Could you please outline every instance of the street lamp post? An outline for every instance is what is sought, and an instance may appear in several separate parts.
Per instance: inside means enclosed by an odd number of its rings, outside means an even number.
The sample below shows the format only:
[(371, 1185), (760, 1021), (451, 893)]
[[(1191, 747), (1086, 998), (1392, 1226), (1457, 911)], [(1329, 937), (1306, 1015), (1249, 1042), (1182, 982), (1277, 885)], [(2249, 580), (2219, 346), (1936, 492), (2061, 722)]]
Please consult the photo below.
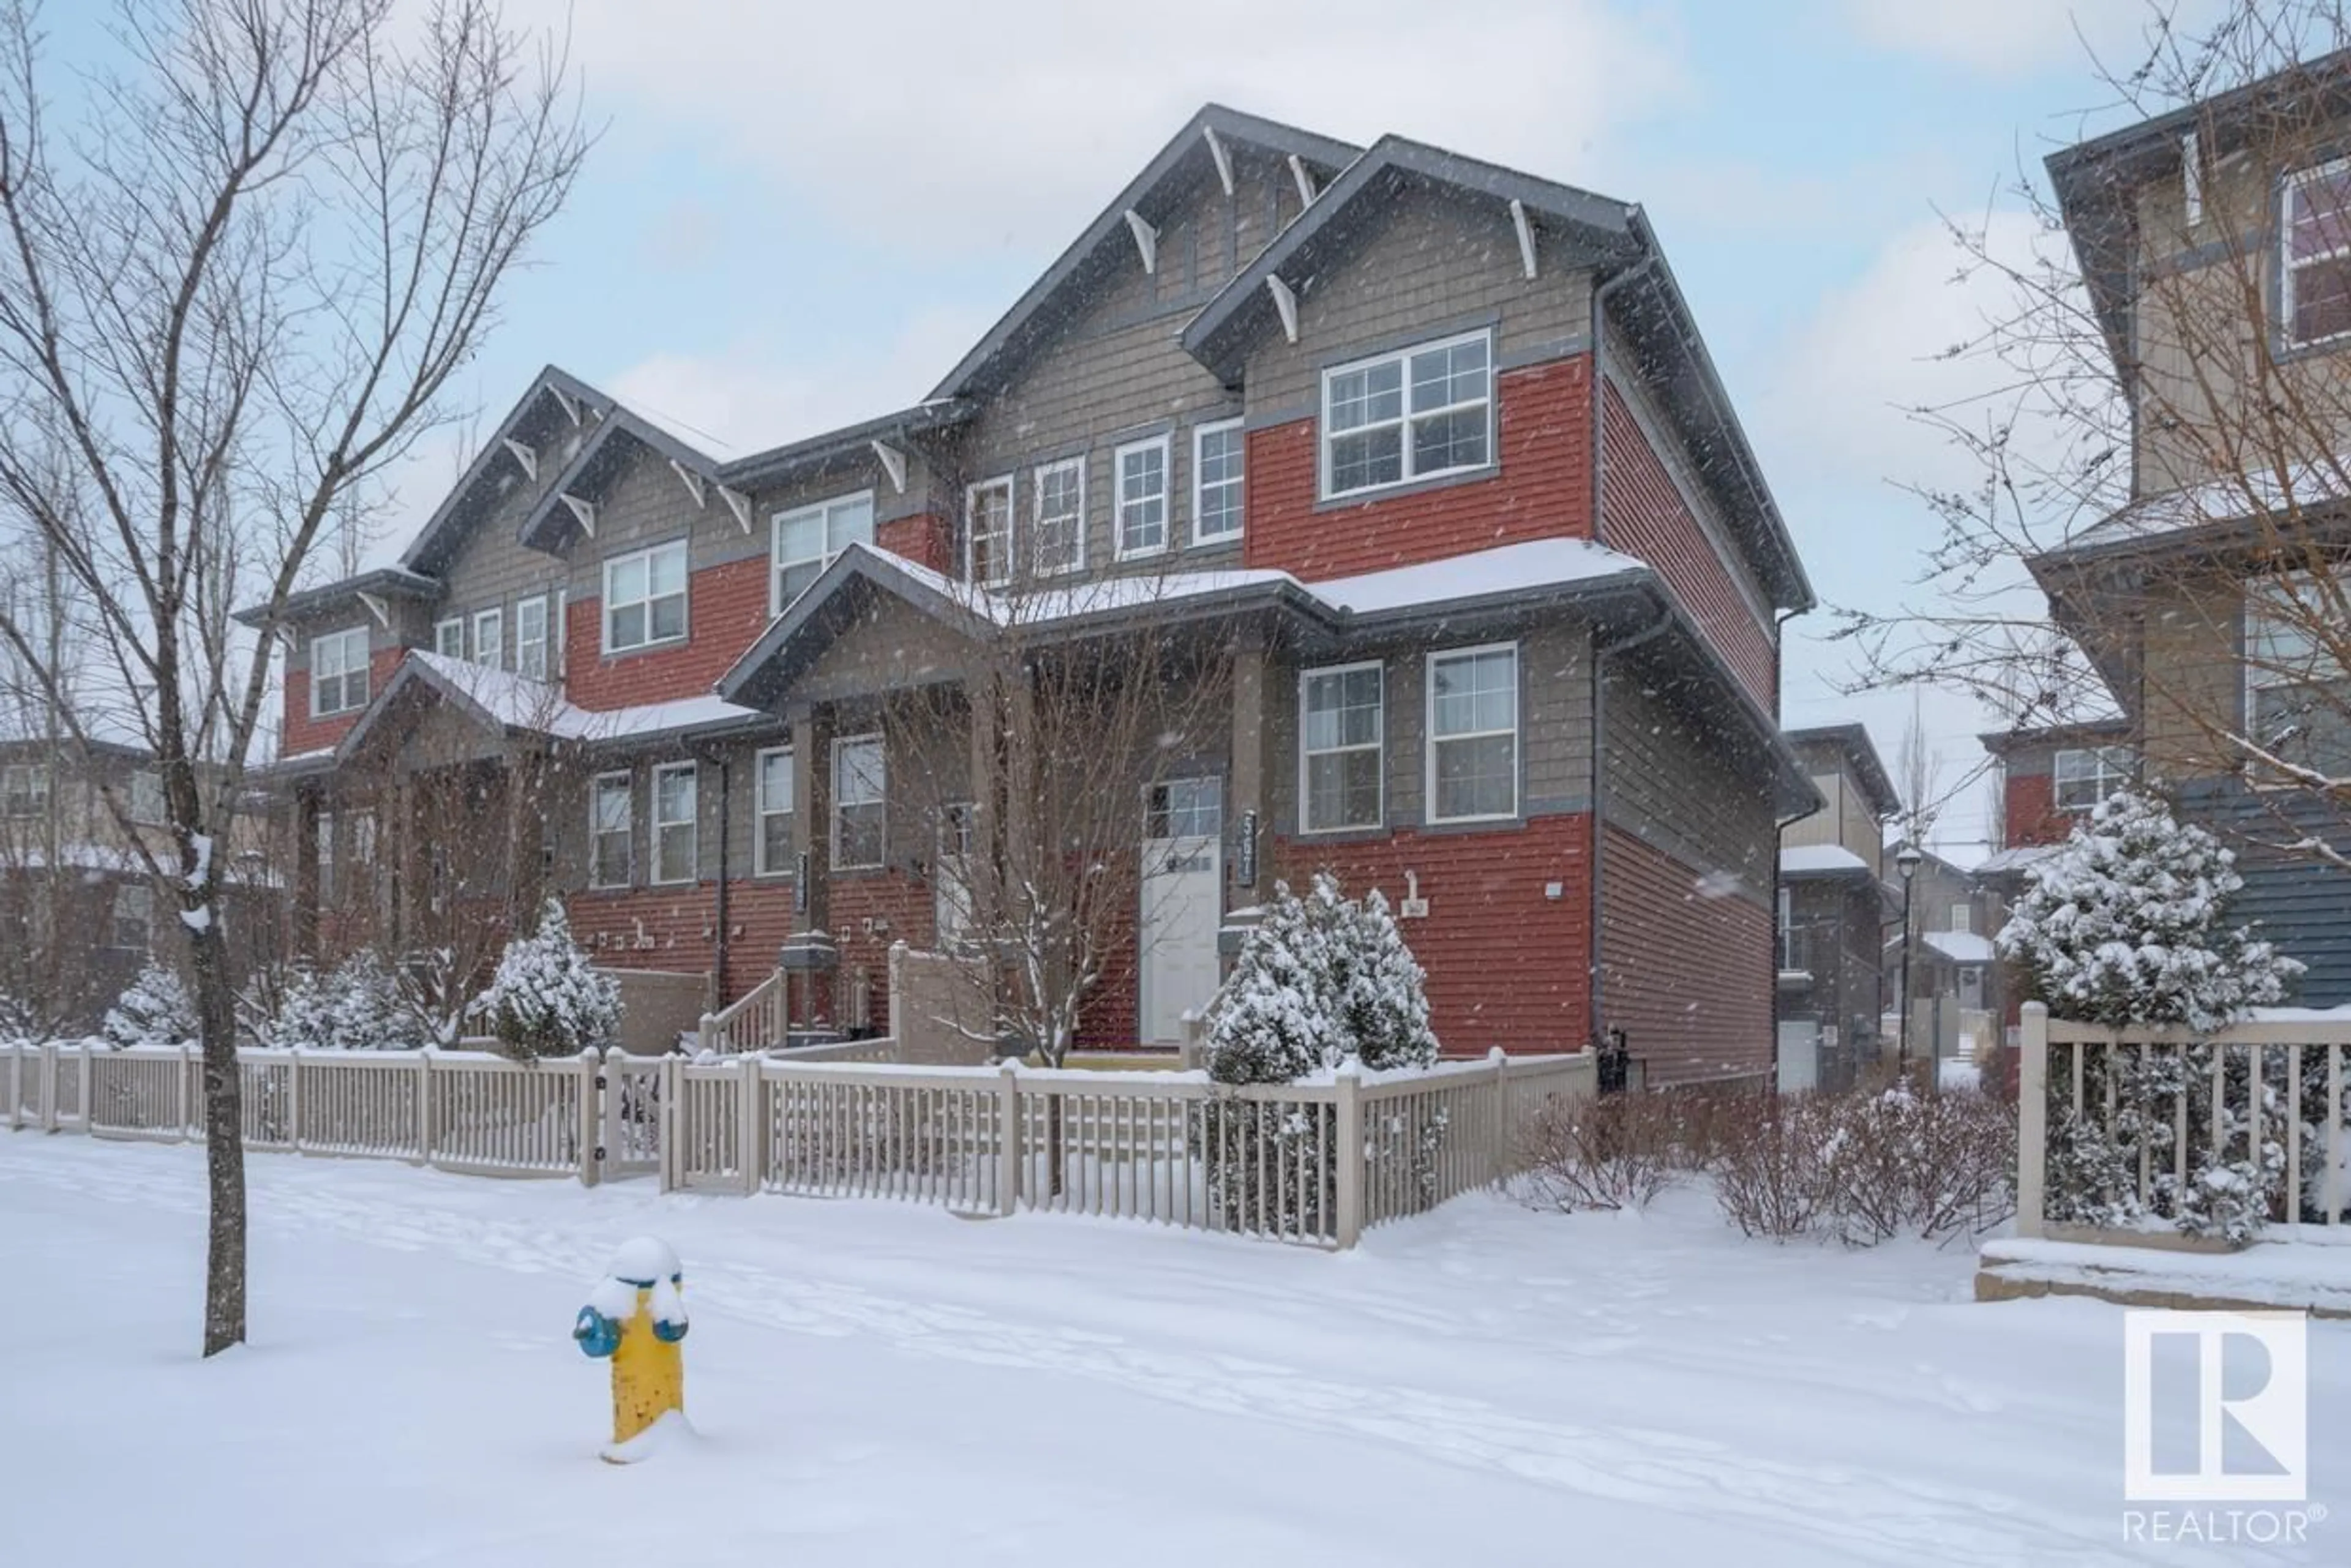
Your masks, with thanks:
[(1912, 996), (1912, 902), (1916, 874), (1924, 858), (1917, 845), (1906, 841), (1896, 852), (1896, 861), (1903, 883), (1903, 926), (1900, 954), (1899, 1010), (1897, 1016), (1897, 1072), (1907, 1080), (1908, 1038), (1911, 1027)]

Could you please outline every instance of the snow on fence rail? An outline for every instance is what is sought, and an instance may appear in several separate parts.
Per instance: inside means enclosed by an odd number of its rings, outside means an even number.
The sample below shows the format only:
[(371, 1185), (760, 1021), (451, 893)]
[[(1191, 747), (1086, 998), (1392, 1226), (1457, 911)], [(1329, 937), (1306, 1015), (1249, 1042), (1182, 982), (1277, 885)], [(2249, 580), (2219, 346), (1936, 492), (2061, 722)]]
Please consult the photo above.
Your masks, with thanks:
[[(481, 1052), (239, 1051), (245, 1138), (254, 1150), (398, 1159), (474, 1174), (602, 1177), (658, 1174), (664, 1189), (897, 1198), (975, 1214), (1072, 1212), (1344, 1249), (1367, 1228), (1423, 1211), (1519, 1169), (1522, 1130), (1547, 1102), (1597, 1092), (1591, 1053), (1444, 1063), (1426, 1071), (1333, 1075), (1315, 1082), (1242, 1087), (1212, 1084), (1202, 1072), (1050, 1071), (894, 1063), (891, 1040), (738, 1056), (637, 1058), (618, 1051), (524, 1063)], [(102, 1138), (184, 1141), (203, 1136), (202, 1060), (193, 1051), (0, 1046), (0, 1079), (11, 1127), (83, 1128)]]
[[(2207, 1171), (2234, 1166), (2260, 1170), (2260, 1188), (2244, 1183), (2245, 1197), (2273, 1225), (2342, 1228), (2351, 1195), (2351, 1126), (2346, 1126), (2346, 1080), (2351, 1078), (2351, 1017), (2294, 1017), (2286, 1009), (2213, 1032), (2155, 1026), (2114, 1027), (2052, 1019), (2042, 1003), (2022, 1008), (2019, 1070), (2018, 1233), (2027, 1238), (2049, 1235), (2053, 1226), (2072, 1238), (2129, 1243), (2178, 1218), (2179, 1197)], [(2137, 1215), (2137, 1221), (2092, 1228), (2072, 1224), (2067, 1196), (2052, 1189), (2051, 1158), (2068, 1135), (2069, 1116), (2096, 1143), (2120, 1152), (2113, 1192), (2069, 1195)]]

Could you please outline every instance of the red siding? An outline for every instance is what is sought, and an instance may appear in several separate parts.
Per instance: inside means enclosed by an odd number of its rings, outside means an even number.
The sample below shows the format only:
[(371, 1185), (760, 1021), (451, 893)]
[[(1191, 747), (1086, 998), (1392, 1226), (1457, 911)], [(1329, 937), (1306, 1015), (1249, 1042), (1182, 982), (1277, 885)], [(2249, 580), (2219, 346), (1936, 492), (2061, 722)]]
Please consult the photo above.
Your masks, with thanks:
[[(1516, 1053), (1580, 1050), (1589, 1041), (1590, 817), (1575, 814), (1537, 819), (1521, 831), (1426, 835), (1406, 830), (1380, 841), (1338, 844), (1279, 841), (1273, 856), (1280, 874), (1299, 887), (1318, 869), (1332, 869), (1357, 896), (1377, 885), (1394, 904), (1405, 895), (1406, 868), (1417, 873), (1419, 891), (1431, 905), (1428, 917), (1399, 923), (1406, 941), (1425, 969), (1436, 1031), (1448, 1054), (1479, 1055), (1498, 1045)], [(1770, 998), (1759, 955), (1752, 988), (1761, 996), (1766, 1041), (1770, 1037)], [(1562, 897), (1548, 898), (1545, 887), (1562, 883)]]
[(792, 883), (785, 879), (738, 880), (731, 882), (728, 889), (729, 946), (721, 1002), (732, 1001), (772, 975), (779, 950), (786, 938), (806, 923), (794, 912)]
[(713, 964), (715, 886), (705, 883), (688, 886), (572, 892), (567, 895), (567, 910), (576, 938), (601, 962), (618, 967), (707, 975)]
[(1605, 430), (1607, 476), (1603, 534), (1610, 547), (1635, 556), (1657, 571), (1757, 701), (1776, 712), (1775, 661), (1771, 639), (1740, 593), (1722, 559), (1684, 502), (1630, 411), (1612, 390), (1606, 401)]
[(928, 513), (881, 522), (876, 528), (877, 547), (944, 573), (950, 570), (947, 532), (939, 517)]
[(1625, 1030), (1631, 1052), (1644, 1061), (1651, 1084), (1708, 1079), (1767, 1069), (1773, 1060), (1772, 916), (1745, 898), (1701, 892), (1702, 874), (1639, 839), (1613, 826), (1607, 831), (1604, 901), (1604, 990), (1607, 1028)]
[(2031, 846), (2062, 842), (2067, 838), (2074, 821), (2074, 814), (2058, 809), (2053, 800), (2053, 779), (2045, 774), (2018, 776), (2011, 773), (2006, 779), (2004, 787), (2005, 847)]
[(1311, 580), (1411, 564), (1538, 538), (1590, 536), (1589, 355), (1581, 355), (1504, 373), (1496, 379), (1499, 407), (1499, 472), (1492, 477), (1318, 510), (1317, 421), (1310, 418), (1258, 430), (1249, 436), (1245, 559), (1248, 566), (1283, 569)]
[(768, 562), (763, 556), (704, 569), (689, 577), (688, 641), (648, 651), (607, 657), (601, 653), (601, 597), (576, 599), (568, 604), (565, 627), (567, 696), (582, 708), (605, 709), (704, 695), (768, 624)]
[[(878, 1030), (888, 1023), (888, 948), (901, 939), (915, 949), (927, 949), (934, 938), (935, 902), (929, 886), (899, 872), (835, 877), (829, 890), (828, 926), (838, 946), (840, 959), (834, 991), (838, 1008), (845, 1009), (853, 974), (862, 967), (871, 987), (871, 1024)], [(887, 922), (887, 930), (866, 931), (867, 921)]]
[[(310, 714), (310, 690), (308, 671), (288, 669), (285, 675), (283, 697), (283, 731), (278, 754), (283, 758), (331, 748), (349, 732), (364, 707), (327, 718), (313, 718)], [(382, 691), (407, 650), (403, 648), (375, 649), (370, 657), (371, 696)]]

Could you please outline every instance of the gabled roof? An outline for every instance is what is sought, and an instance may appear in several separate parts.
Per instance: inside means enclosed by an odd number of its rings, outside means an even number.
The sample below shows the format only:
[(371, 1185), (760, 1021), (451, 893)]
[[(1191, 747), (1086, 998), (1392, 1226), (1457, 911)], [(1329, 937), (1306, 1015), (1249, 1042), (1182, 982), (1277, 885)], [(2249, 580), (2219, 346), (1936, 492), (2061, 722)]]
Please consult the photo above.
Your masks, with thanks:
[(405, 693), (423, 688), (489, 733), (499, 736), (536, 735), (557, 740), (588, 743), (632, 741), (664, 736), (762, 727), (772, 722), (767, 715), (708, 695), (611, 709), (587, 709), (569, 702), (558, 685), (419, 649), (410, 651), (334, 749), (335, 764), (349, 762), (363, 747), (368, 736)]
[(626, 470), (625, 442), (631, 441), (708, 482), (716, 476), (717, 462), (673, 434), (622, 404), (614, 402), (527, 514), (517, 533), (521, 542), (534, 549), (547, 549), (580, 525), (563, 497), (568, 495), (591, 500), (600, 497), (605, 485)]
[(1148, 220), (1157, 213), (1164, 190), (1175, 188), (1208, 168), (1216, 159), (1207, 139), (1211, 131), (1225, 143), (1254, 146), (1285, 156), (1295, 155), (1314, 172), (1325, 175), (1346, 167), (1360, 151), (1348, 143), (1211, 103), (1203, 107), (1019, 298), (935, 388), (932, 399), (964, 397), (987, 389), (999, 374), (1002, 363), (1021, 354), (1056, 319), (1054, 308), (1106, 244), (1133, 247), (1124, 215), (1131, 208)]
[(2113, 716), (2097, 718), (2034, 726), (2022, 726), (2004, 730), (1981, 732), (1977, 737), (1980, 744), (1995, 756), (2003, 757), (2022, 747), (2042, 744), (2066, 746), (2082, 744), (2101, 745), (2128, 740), (2134, 727), (2126, 716)]
[(868, 450), (874, 442), (892, 442), (959, 423), (976, 413), (976, 404), (958, 399), (935, 397), (915, 406), (753, 454), (723, 465), (717, 476), (723, 484), (746, 488), (775, 484), (819, 468), (831, 462)]
[[(280, 622), (300, 619), (313, 612), (368, 593), (387, 598), (426, 599), (437, 594), (441, 587), (435, 580), (399, 567), (384, 567), (289, 594), (280, 611)], [(258, 627), (266, 617), (265, 606), (250, 606), (235, 612), (235, 619), (244, 625)]]
[(1865, 880), (1876, 880), (1868, 864), (1859, 854), (1838, 844), (1809, 844), (1784, 847), (1781, 852), (1780, 873), (1781, 880), (1856, 876)]
[(1901, 809), (1900, 796), (1874, 746), (1865, 727), (1858, 722), (1788, 730), (1784, 735), (1792, 747), (1835, 747), (1872, 800), (1880, 818), (1891, 816)]
[(502, 465), (510, 465), (516, 461), (503, 443), (544, 402), (553, 402), (568, 419), (584, 420), (587, 413), (608, 414), (614, 405), (611, 398), (551, 364), (544, 368), (482, 446), (475, 457), (401, 557), (402, 568), (434, 577), (447, 566), (481, 515), (497, 503), (500, 494), (493, 482)]
[(1640, 207), (1392, 135), (1384, 137), (1324, 190), (1309, 208), (1201, 309), (1181, 335), (1184, 348), (1223, 381), (1238, 382), (1250, 347), (1276, 327), (1280, 314), (1267, 280), (1276, 277), (1294, 289), (1395, 209), (1400, 193), (1418, 183), (1523, 206), (1532, 222), (1571, 235), (1595, 274), (1621, 281), (1610, 305), (1641, 361), (1642, 373), (1677, 423), (1777, 609), (1802, 611), (1816, 601), (1785, 524), (1652, 228)]

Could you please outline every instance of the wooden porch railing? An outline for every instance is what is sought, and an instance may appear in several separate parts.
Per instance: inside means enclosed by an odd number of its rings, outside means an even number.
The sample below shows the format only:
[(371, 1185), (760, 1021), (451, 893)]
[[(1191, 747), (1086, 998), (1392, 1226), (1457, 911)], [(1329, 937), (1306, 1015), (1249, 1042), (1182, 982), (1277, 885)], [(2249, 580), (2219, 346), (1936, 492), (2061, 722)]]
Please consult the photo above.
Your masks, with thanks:
[(699, 1021), (698, 1051), (730, 1056), (759, 1051), (783, 1045), (787, 1037), (785, 971), (778, 969), (735, 1002), (714, 1013), (705, 1013)]

